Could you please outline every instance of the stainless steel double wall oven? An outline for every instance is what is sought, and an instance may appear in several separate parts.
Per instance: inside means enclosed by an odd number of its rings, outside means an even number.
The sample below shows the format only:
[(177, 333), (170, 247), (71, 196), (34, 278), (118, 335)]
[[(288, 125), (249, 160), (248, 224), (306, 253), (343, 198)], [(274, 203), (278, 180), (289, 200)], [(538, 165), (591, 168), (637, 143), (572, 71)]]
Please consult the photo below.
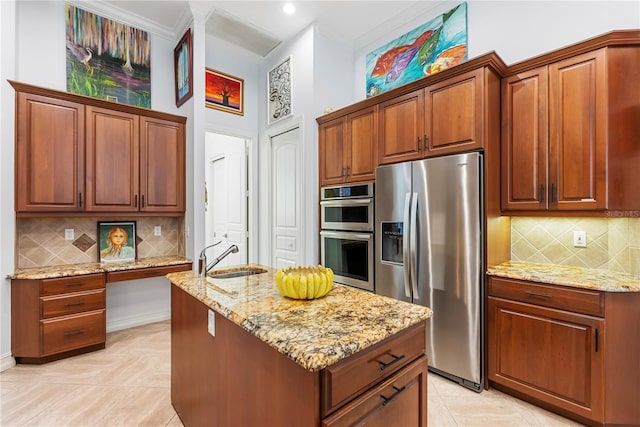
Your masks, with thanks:
[(373, 183), (342, 186), (322, 187), (321, 192), (321, 263), (334, 271), (334, 281), (368, 291), (374, 291), (374, 194)]

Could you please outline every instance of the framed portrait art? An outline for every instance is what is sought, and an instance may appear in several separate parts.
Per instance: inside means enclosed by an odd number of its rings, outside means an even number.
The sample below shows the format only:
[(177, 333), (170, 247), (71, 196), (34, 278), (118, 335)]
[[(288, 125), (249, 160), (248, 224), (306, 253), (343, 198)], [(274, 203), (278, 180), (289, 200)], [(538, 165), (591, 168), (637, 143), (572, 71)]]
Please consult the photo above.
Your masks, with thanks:
[(98, 234), (99, 262), (110, 262), (133, 261), (137, 258), (136, 243), (136, 221), (120, 221), (118, 222), (98, 222)]
[(292, 110), (291, 99), (292, 101), (291, 75), (292, 57), (290, 56), (268, 72), (268, 124), (271, 124), (292, 114)]
[(207, 107), (240, 115), (244, 115), (244, 80), (206, 67), (206, 86), (205, 103)]
[(180, 41), (174, 50), (175, 87), (175, 92), (176, 106), (180, 106), (193, 95), (193, 54), (191, 29), (189, 28)]

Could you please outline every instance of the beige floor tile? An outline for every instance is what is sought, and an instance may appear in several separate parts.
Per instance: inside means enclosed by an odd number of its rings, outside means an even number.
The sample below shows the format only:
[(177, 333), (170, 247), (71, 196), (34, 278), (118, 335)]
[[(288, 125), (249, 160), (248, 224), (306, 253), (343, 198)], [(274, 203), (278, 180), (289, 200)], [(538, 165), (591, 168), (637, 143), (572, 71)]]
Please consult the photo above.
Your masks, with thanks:
[[(108, 333), (106, 349), (42, 365), (19, 365), (0, 373), (0, 426), (24, 427), (29, 426), (97, 426), (101, 427), (126, 426), (184, 427), (170, 402), (170, 321)], [(449, 380), (430, 373), (428, 379), (428, 423), (430, 427), (468, 426), (551, 427), (575, 427), (580, 425), (493, 389), (479, 393), (467, 389)]]

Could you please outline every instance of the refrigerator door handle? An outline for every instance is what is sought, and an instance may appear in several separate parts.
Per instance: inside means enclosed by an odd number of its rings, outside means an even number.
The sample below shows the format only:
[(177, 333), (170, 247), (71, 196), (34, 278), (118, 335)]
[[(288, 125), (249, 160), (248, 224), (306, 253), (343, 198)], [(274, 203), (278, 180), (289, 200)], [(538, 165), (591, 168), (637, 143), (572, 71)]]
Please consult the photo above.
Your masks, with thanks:
[(419, 298), (418, 290), (417, 269), (417, 254), (418, 250), (417, 245), (417, 215), (418, 193), (413, 193), (411, 205), (410, 222), (411, 220), (410, 229), (410, 263), (411, 285), (413, 293), (413, 299), (415, 300)]
[(403, 226), (403, 267), (404, 283), (405, 295), (407, 298), (411, 298), (411, 292), (409, 283), (410, 281), (410, 257), (409, 253), (410, 249), (409, 235), (411, 234), (410, 219), (410, 210), (412, 198), (412, 193), (406, 193), (405, 196)]

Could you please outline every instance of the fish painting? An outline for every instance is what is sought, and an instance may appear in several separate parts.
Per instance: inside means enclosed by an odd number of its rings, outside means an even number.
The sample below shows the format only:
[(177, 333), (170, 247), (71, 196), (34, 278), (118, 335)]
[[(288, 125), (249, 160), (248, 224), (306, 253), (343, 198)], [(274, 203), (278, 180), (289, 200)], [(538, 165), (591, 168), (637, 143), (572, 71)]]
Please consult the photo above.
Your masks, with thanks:
[[(467, 5), (463, 2), (447, 12), (412, 30), (366, 55), (366, 96), (370, 97), (418, 79), (466, 59), (467, 31)], [(450, 51), (445, 55), (440, 54), (445, 51)]]

